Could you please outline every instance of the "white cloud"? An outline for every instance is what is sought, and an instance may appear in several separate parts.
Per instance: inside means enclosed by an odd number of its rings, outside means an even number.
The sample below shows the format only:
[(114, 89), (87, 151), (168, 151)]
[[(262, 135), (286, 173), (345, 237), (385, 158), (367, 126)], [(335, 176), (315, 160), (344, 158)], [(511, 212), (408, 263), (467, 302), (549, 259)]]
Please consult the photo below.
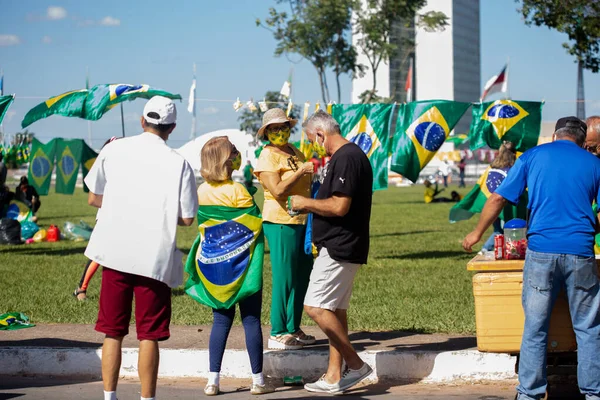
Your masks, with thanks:
[(56, 6), (52, 6), (47, 8), (47, 18), (51, 20), (59, 20), (63, 19), (67, 17), (67, 12), (65, 8)]
[(121, 22), (119, 19), (111, 17), (112, 16), (107, 16), (103, 18), (99, 23), (104, 26), (118, 26), (122, 23)]
[(0, 34), (0, 46), (8, 46), (17, 45), (21, 43), (20, 39), (17, 35), (7, 34)]
[(200, 113), (203, 114), (209, 115), (216, 114), (219, 112), (219, 109), (211, 106), (212, 107), (207, 107), (201, 110)]
[(42, 39), (42, 41), (44, 44), (48, 44), (52, 43), (52, 38), (48, 36), (44, 36)]

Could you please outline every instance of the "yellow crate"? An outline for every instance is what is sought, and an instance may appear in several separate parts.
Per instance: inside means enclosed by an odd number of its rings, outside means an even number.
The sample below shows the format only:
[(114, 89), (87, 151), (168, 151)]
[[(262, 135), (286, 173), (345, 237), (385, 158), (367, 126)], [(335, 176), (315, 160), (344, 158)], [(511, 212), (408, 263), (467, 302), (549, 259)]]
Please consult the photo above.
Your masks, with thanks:
[[(522, 271), (503, 271), (501, 272), (481, 272), (474, 275), (473, 280), (473, 289), (475, 304), (477, 342), (478, 350), (483, 352), (504, 353), (519, 353), (524, 324), (524, 315), (521, 303), (523, 276)], [(566, 352), (576, 350), (576, 341), (572, 326), (565, 292), (561, 292), (555, 304), (552, 314), (549, 331), (548, 352)]]

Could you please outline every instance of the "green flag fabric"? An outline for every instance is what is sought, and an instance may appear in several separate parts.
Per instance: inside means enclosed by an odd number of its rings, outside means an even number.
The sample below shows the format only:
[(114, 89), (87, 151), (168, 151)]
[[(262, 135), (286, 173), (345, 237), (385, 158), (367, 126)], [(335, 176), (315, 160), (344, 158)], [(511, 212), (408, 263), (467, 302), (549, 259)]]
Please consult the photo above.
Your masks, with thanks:
[(51, 181), (51, 177), (54, 166), (55, 155), (57, 144), (57, 139), (53, 139), (46, 144), (41, 143), (40, 141), (34, 138), (32, 143), (31, 158), (28, 171), (29, 183), (35, 188), (39, 195), (46, 195), (48, 194)]
[(499, 149), (503, 141), (509, 141), (515, 144), (517, 151), (523, 152), (537, 145), (540, 133), (543, 102), (539, 102), (504, 100), (499, 100), (492, 102), (478, 103), (473, 105), (472, 114), (472, 119), (469, 136), (471, 151), (488, 145), (491, 149)]
[(29, 318), (24, 314), (20, 312), (11, 312), (0, 315), (0, 330), (15, 330), (32, 327), (35, 327), (35, 325), (29, 322)]
[(56, 193), (67, 194), (73, 194), (75, 189), (78, 174), (81, 162), (83, 146), (83, 141), (80, 139), (67, 140), (63, 139), (57, 139), (56, 154)]
[(342, 135), (350, 141), (358, 145), (369, 158), (373, 171), (373, 190), (379, 190), (388, 188), (388, 162), (390, 126), (390, 117), (392, 113), (394, 105), (390, 104), (369, 104), (341, 105), (334, 104), (332, 107), (332, 116), (339, 122)]
[(396, 130), (393, 141), (392, 150), (391, 170), (400, 174), (413, 182), (417, 181), (420, 172), (433, 158), (448, 136), (470, 105), (469, 103), (441, 100), (433, 100), (431, 101), (421, 101), (402, 104), (399, 112)]
[[(479, 213), (483, 210), (485, 203), (492, 193), (494, 193), (507, 176), (509, 168), (496, 168), (488, 167), (479, 179), (473, 189), (460, 201), (451, 208), (449, 215), (450, 224), (471, 218), (474, 214)], [(499, 217), (501, 220), (508, 221), (514, 218), (526, 219), (527, 215), (527, 207), (528, 197), (526, 191), (521, 197), (518, 205), (513, 205), (509, 203), (504, 208)]]
[(173, 94), (159, 89), (153, 88), (148, 85), (114, 84), (103, 84), (95, 86), (88, 90), (84, 89), (68, 92), (51, 98), (31, 109), (25, 116), (21, 124), (23, 128), (40, 119), (42, 119), (54, 114), (70, 117), (77, 117), (89, 120), (98, 120), (108, 111), (119, 103), (125, 101), (130, 101), (139, 98), (144, 98), (148, 99), (155, 96), (163, 96), (168, 98), (181, 100), (181, 96), (177, 94)]
[(11, 105), (14, 100), (14, 96), (12, 95), (8, 95), (6, 96), (0, 96), (0, 122), (1, 124), (3, 120), (6, 113), (8, 109)]
[(259, 291), (262, 287), (262, 278), (264, 247), (264, 238), (262, 230), (262, 220), (260, 211), (256, 205), (248, 208), (238, 208), (209, 205), (200, 205), (197, 214), (199, 234), (189, 253), (185, 269), (189, 276), (185, 286), (186, 293), (200, 303), (216, 309), (228, 309), (245, 298)]
[[(99, 153), (97, 153), (84, 142), (82, 144), (82, 154), (81, 159), (82, 173), (83, 179), (84, 179), (93, 165)], [(89, 188), (85, 185), (84, 181), (84, 192), (89, 192)]]

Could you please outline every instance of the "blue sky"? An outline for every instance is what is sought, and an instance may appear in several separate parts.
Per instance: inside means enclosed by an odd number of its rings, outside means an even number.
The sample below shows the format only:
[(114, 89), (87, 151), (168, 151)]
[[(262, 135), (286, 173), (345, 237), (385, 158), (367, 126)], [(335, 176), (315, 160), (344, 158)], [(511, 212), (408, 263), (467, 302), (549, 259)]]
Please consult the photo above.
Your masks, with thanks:
[[(171, 147), (179, 147), (186, 142), (190, 134), (191, 116), (186, 110), (193, 62), (197, 63), (197, 98), (214, 100), (197, 102), (197, 134), (239, 126), (231, 103), (238, 97), (243, 101), (260, 98), (268, 90), (278, 90), (294, 66), (294, 100), (298, 103), (319, 101), (320, 93), (317, 75), (311, 64), (295, 56), (275, 58), (273, 54), (275, 43), (270, 32), (255, 26), (255, 19), (265, 17), (274, 0), (198, 1), (137, 1), (105, 0), (101, 2), (74, 0), (32, 1), (0, 0), (2, 20), (0, 27), (0, 66), (4, 71), (6, 93), (17, 93), (17, 98), (4, 122), (4, 132), (11, 134), (20, 131), (20, 122), (27, 111), (48, 97), (85, 86), (85, 70), (89, 66), (91, 83), (145, 83), (182, 95), (184, 101), (178, 104), (178, 127), (169, 140)], [(553, 120), (561, 116), (575, 114), (577, 66), (561, 46), (567, 37), (547, 29), (525, 26), (512, 0), (481, 0), (481, 61), (482, 83), (498, 72), (510, 56), (510, 92), (512, 99), (545, 100), (544, 120)], [(29, 126), (40, 140), (46, 141), (53, 137), (87, 138), (87, 121), (54, 116)], [(121, 134), (120, 115), (117, 107), (92, 125), (95, 148), (111, 136)], [(600, 75), (585, 71), (587, 115), (600, 114), (600, 95), (596, 89), (600, 87)], [(126, 134), (132, 135), (140, 132), (139, 119), (145, 101), (125, 102)], [(350, 102), (350, 78), (342, 79), (342, 101)]]

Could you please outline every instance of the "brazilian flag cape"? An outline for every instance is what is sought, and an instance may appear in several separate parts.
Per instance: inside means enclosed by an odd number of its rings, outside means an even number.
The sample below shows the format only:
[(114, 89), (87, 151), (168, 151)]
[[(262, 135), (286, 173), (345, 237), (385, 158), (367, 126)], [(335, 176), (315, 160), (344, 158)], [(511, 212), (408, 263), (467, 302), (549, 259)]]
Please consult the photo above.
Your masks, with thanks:
[(259, 208), (255, 204), (251, 207), (242, 208), (208, 205), (199, 206), (197, 216), (199, 233), (189, 253), (185, 270), (190, 275), (184, 289), (187, 294), (200, 303), (216, 309), (228, 309), (245, 298), (259, 291), (262, 287), (262, 276), (264, 249), (264, 238), (262, 230), (262, 220)]

